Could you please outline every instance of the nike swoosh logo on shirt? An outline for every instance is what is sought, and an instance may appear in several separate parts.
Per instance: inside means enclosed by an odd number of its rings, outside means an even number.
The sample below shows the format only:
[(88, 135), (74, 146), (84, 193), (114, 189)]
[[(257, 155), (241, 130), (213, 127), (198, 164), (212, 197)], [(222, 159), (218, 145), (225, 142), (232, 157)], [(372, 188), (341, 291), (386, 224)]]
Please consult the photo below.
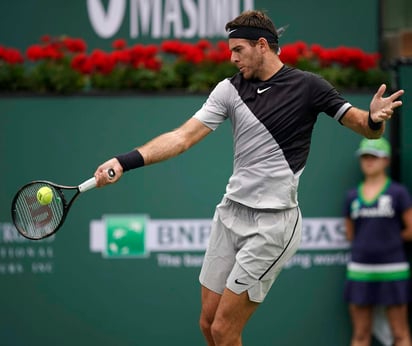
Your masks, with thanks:
[(257, 91), (258, 94), (262, 94), (263, 93), (272, 87), (270, 85), (269, 87), (262, 89), (258, 88)]

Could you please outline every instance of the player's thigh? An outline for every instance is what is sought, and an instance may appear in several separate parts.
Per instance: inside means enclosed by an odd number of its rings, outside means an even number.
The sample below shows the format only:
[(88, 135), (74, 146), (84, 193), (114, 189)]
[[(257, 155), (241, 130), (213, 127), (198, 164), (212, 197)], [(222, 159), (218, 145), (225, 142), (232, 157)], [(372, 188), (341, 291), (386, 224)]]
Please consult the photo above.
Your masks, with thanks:
[(409, 329), (408, 316), (407, 305), (403, 304), (402, 305), (398, 305), (388, 306), (386, 310), (387, 318), (388, 316), (388, 321), (394, 334), (401, 334), (408, 331)]
[(213, 291), (202, 285), (201, 288), (201, 301), (202, 305), (201, 312), (201, 320), (207, 324), (211, 324), (213, 321), (218, 306), (222, 295)]
[(236, 250), (234, 244), (233, 245), (232, 233), (221, 220), (218, 212), (216, 211), (213, 219), (212, 228), (207, 249), (206, 250), (199, 278), (201, 285), (220, 295), (222, 294), (226, 285), (226, 281), (229, 274), (232, 270), (235, 262)]
[(240, 249), (236, 255), (236, 262), (228, 278), (226, 285), (232, 292), (239, 294), (248, 290), (249, 299), (255, 302), (262, 303), (287, 260), (296, 253), (300, 243), (301, 233), (301, 214), (298, 208), (291, 209), (273, 212), (267, 212), (253, 211), (255, 233), (248, 237), (245, 237), (239, 245)]

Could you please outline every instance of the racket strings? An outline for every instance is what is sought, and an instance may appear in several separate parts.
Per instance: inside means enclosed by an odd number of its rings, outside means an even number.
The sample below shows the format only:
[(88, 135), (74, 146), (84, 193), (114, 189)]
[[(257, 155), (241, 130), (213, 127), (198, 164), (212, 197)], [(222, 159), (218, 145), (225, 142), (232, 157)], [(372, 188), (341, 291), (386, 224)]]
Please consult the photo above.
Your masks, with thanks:
[[(19, 193), (15, 201), (14, 214), (14, 219), (16, 227), (24, 234), (31, 239), (40, 239), (54, 232), (59, 226), (64, 215), (64, 204), (58, 191), (52, 186), (45, 183), (33, 183), (23, 188)], [(44, 186), (51, 188), (53, 192), (53, 199), (48, 205), (41, 205), (37, 199), (37, 191)]]

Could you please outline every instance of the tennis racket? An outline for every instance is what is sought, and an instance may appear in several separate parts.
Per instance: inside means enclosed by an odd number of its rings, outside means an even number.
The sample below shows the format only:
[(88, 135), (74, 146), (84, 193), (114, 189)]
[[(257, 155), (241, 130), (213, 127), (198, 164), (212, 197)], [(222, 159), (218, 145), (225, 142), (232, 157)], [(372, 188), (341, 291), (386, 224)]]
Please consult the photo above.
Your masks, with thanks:
[[(80, 194), (96, 187), (96, 179), (93, 177), (76, 186), (68, 186), (60, 185), (47, 181), (40, 180), (31, 182), (21, 187), (13, 198), (11, 209), (12, 219), (15, 226), (18, 232), (25, 237), (32, 240), (39, 240), (53, 235), (63, 224), (72, 205)], [(41, 204), (37, 198), (37, 191), (43, 187), (47, 187), (51, 189), (53, 193), (53, 197), (50, 203), (46, 205)], [(115, 176), (115, 171), (109, 168), (108, 173), (110, 180)], [(75, 193), (69, 201), (64, 194), (67, 194), (71, 191)]]

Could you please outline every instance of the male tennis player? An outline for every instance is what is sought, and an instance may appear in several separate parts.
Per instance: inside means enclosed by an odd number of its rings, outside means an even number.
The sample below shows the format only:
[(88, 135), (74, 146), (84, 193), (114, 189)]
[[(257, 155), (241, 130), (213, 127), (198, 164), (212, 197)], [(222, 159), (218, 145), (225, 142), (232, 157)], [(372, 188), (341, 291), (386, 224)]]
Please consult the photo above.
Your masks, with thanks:
[[(387, 97), (383, 97), (387, 86), (382, 85), (372, 99), (369, 112), (352, 106), (325, 80), (313, 74), (285, 66), (278, 55), (278, 34), (270, 18), (262, 11), (247, 11), (227, 24), (231, 60), (239, 69), (239, 73), (220, 82), (212, 92), (202, 107), (186, 122), (177, 129), (159, 136), (128, 153), (117, 156), (102, 164), (95, 172), (98, 186), (117, 182), (125, 171), (165, 160), (182, 153), (204, 138), (228, 118), (232, 123), (234, 139), (234, 169), (221, 203), (216, 207), (210, 239), (200, 275), (200, 282), (202, 286), (202, 309), (200, 319), (200, 326), (208, 345), (220, 345), (237, 346), (242, 344), (241, 337), (242, 331), (248, 320), (265, 297), (284, 264), (296, 251), (299, 246), (302, 220), (297, 199), (297, 186), (308, 156), (313, 127), (319, 113), (324, 112), (341, 124), (368, 138), (379, 138), (384, 131), (385, 121), (391, 118), (394, 109), (403, 103), (398, 99), (403, 93), (402, 89)], [(117, 174), (111, 181), (105, 172), (112, 167)]]

